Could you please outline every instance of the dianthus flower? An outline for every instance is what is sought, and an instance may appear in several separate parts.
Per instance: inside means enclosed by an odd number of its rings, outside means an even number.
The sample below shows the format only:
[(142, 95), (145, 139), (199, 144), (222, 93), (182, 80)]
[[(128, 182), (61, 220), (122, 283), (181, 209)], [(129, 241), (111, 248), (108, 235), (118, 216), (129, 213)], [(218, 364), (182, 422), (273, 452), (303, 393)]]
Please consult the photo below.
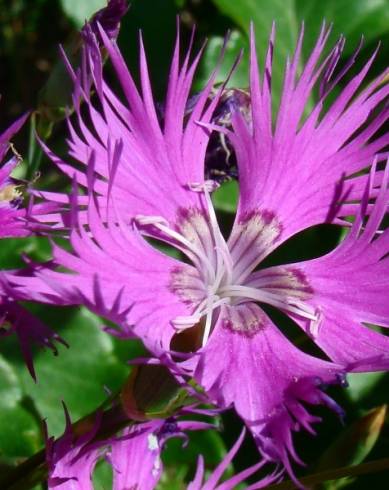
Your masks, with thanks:
[[(71, 253), (54, 246), (55, 261), (70, 272), (49, 271), (41, 275), (46, 289), (68, 303), (83, 303), (98, 313), (116, 319), (122, 314), (118, 327), (125, 333), (139, 336), (152, 353), (183, 351), (187, 358), (172, 356), (189, 377), (193, 377), (220, 408), (234, 407), (250, 429), (265, 460), (282, 462), (292, 475), (291, 459), (300, 461), (293, 447), (292, 432), (301, 428), (314, 433), (312, 425), (320, 419), (308, 413), (307, 405), (325, 404), (337, 410), (337, 405), (323, 391), (326, 384), (343, 383), (346, 372), (388, 369), (389, 363), (389, 339), (364, 324), (389, 325), (389, 304), (387, 300), (389, 232), (377, 233), (388, 204), (387, 171), (382, 167), (389, 135), (378, 133), (389, 113), (384, 103), (389, 91), (381, 75), (364, 89), (359, 89), (376, 55), (345, 85), (326, 111), (322, 111), (329, 95), (353, 64), (357, 53), (341, 68), (337, 67), (345, 40), (341, 38), (326, 57), (320, 61), (330, 30), (324, 27), (299, 76), (303, 35), (302, 30), (293, 57), (287, 61), (280, 106), (273, 126), (271, 82), (274, 30), (271, 35), (263, 76), (259, 74), (253, 34), (251, 38), (250, 80), (251, 118), (244, 117), (237, 111), (232, 117), (232, 129), (215, 124), (212, 118), (223, 90), (211, 95), (215, 73), (195, 101), (188, 116), (186, 109), (192, 81), (201, 53), (191, 61), (189, 51), (181, 65), (179, 61), (180, 44), (177, 39), (169, 76), (163, 125), (158, 118), (142, 43), (140, 49), (140, 91), (135, 84), (115, 43), (100, 33), (126, 98), (123, 104), (102, 77), (102, 61), (92, 35), (82, 78), (72, 74), (76, 84), (75, 93), (84, 97), (88, 114), (77, 109), (78, 130), (70, 121), (70, 154), (80, 165), (67, 164), (47, 150), (58, 167), (87, 190), (87, 195), (74, 196), (72, 209), (59, 225), (70, 226)], [(223, 132), (235, 151), (239, 176), (239, 201), (234, 224), (228, 240), (222, 235), (211, 197), (216, 182), (204, 178), (204, 161), (211, 131)], [(264, 260), (289, 238), (303, 230), (321, 223), (349, 224), (346, 218), (357, 215), (346, 239), (332, 252), (316, 259), (273, 267), (260, 267)], [(323, 359), (304, 353), (283, 335), (262, 307), (265, 303), (289, 316), (324, 351)], [(185, 261), (167, 255), (155, 247), (155, 241), (167, 243), (186, 257)], [(93, 78), (98, 105), (83, 93), (82, 80)], [(307, 103), (314, 89), (319, 89), (319, 102), (308, 112)], [(42, 197), (66, 204), (66, 196), (42, 192)]]
[[(68, 414), (65, 409), (66, 421), (65, 433), (58, 439), (47, 438), (46, 449), (46, 460), (48, 468), (48, 487), (60, 490), (93, 490), (92, 476), (97, 462), (104, 459), (111, 465), (113, 474), (113, 490), (133, 489), (151, 490), (157, 487), (164, 469), (161, 457), (166, 443), (170, 438), (182, 438), (184, 448), (188, 441), (188, 432), (216, 428), (211, 423), (203, 421), (186, 420), (179, 416), (170, 417), (166, 419), (155, 419), (136, 424), (123, 430), (120, 434), (107, 440), (99, 440), (96, 436), (102, 423), (102, 418), (97, 417), (93, 429), (79, 438), (75, 434)], [(242, 444), (244, 431), (206, 482), (203, 483), (204, 473), (203, 457), (199, 455), (198, 468), (194, 479), (188, 486), (188, 490), (210, 490), (218, 488), (233, 489), (236, 485), (255, 473), (263, 466), (264, 462), (258, 463), (227, 480), (219, 487), (217, 485), (223, 474)], [(248, 488), (262, 488), (280, 478), (280, 472), (275, 472)]]
[(47, 440), (46, 449), (46, 457), (49, 473), (48, 483), (49, 488), (86, 490), (93, 489), (92, 476), (96, 463), (103, 458), (107, 459), (113, 469), (113, 490), (120, 490), (124, 488), (141, 488), (146, 490), (154, 488), (160, 479), (163, 468), (161, 458), (162, 447), (167, 440), (172, 437), (187, 437), (183, 430), (194, 430), (212, 427), (210, 424), (199, 422), (180, 422), (176, 419), (156, 420), (139, 424), (124, 430), (122, 434), (107, 441), (94, 440), (100, 425), (98, 418), (92, 430), (83, 436), (78, 437), (74, 434), (68, 414), (66, 412), (66, 426), (64, 434), (57, 441), (51, 438)]
[(26, 209), (22, 207), (23, 200), (22, 193), (16, 180), (11, 177), (11, 173), (20, 162), (21, 158), (10, 142), (11, 139), (20, 128), (26, 120), (26, 116), (22, 116), (0, 135), (0, 162), (4, 162), (5, 156), (12, 151), (12, 156), (4, 163), (0, 169), (0, 238), (25, 236), (30, 233), (27, 226), (26, 219)]
[[(26, 120), (26, 116), (22, 116), (0, 135), (0, 163), (4, 160), (10, 152), (12, 156), (0, 167), (0, 239), (24, 237), (32, 234), (33, 230), (39, 230), (43, 228), (38, 223), (37, 218), (52, 212), (57, 207), (54, 203), (31, 204), (26, 208), (23, 204), (23, 194), (21, 190), (24, 186), (23, 183), (12, 178), (11, 173), (21, 160), (20, 156), (16, 151), (10, 141)], [(31, 350), (31, 343), (36, 343), (50, 348), (55, 352), (57, 351), (52, 341), (61, 339), (31, 314), (16, 301), (17, 296), (11, 283), (18, 271), (1, 271), (0, 273), (0, 337), (7, 336), (14, 332), (17, 334), (22, 352), (31, 375), (35, 378)], [(27, 292), (22, 299), (29, 299)]]

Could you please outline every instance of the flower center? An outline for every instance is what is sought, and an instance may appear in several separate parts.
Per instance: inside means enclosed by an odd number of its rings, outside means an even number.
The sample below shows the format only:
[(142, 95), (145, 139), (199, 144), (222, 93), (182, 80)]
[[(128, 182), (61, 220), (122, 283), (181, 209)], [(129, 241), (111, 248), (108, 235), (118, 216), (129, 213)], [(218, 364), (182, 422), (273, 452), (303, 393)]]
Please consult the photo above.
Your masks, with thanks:
[(252, 272), (274, 246), (283, 229), (272, 212), (254, 211), (235, 224), (229, 240), (225, 240), (220, 230), (210, 194), (214, 187), (212, 181), (207, 181), (203, 184), (191, 184), (190, 189), (203, 195), (204, 211), (196, 208), (186, 210), (181, 212), (176, 229), (172, 228), (164, 218), (157, 216), (136, 216), (136, 222), (141, 225), (150, 227), (142, 233), (164, 240), (185, 254), (193, 264), (194, 269), (186, 264), (172, 271), (171, 289), (185, 302), (191, 305), (193, 309), (191, 315), (178, 317), (171, 321), (178, 331), (192, 327), (201, 321), (205, 322), (204, 327), (202, 345), (206, 344), (212, 329), (214, 312), (225, 305), (230, 310), (235, 307), (235, 312), (230, 314), (225, 323), (230, 324), (234, 323), (236, 331), (252, 330), (253, 321), (241, 320), (242, 325), (236, 325), (239, 321), (236, 307), (245, 303), (265, 303), (309, 320), (315, 324), (319, 320), (316, 311), (304, 301), (309, 295), (309, 288), (302, 278), (292, 272), (276, 268)]

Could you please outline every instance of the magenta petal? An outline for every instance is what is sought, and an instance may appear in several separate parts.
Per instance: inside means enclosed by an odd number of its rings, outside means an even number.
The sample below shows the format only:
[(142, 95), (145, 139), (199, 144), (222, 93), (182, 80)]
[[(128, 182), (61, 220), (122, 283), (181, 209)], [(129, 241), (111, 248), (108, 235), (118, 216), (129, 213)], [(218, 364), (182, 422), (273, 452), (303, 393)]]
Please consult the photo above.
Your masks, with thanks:
[[(19, 130), (22, 127), (29, 115), (28, 113), (23, 115), (18, 119), (6, 130), (0, 134), (0, 162), (4, 157), (9, 148), (9, 143), (12, 138)], [(0, 183), (2, 180), (0, 177)]]
[(336, 362), (341, 364), (349, 371), (365, 371), (389, 369), (389, 338), (370, 329), (367, 325), (372, 324), (389, 328), (389, 304), (387, 300), (387, 293), (389, 286), (389, 230), (379, 233), (379, 227), (386, 214), (389, 198), (388, 182), (389, 176), (388, 164), (384, 174), (382, 187), (378, 191), (374, 205), (370, 204), (370, 217), (366, 220), (365, 215), (369, 202), (375, 174), (373, 169), (359, 213), (348, 235), (340, 245), (330, 253), (322, 257), (287, 267), (298, 269), (305, 277), (311, 289), (307, 303), (317, 311), (318, 317), (313, 329), (305, 325), (301, 319), (295, 320), (303, 326), (321, 348)]
[(65, 432), (59, 439), (47, 438), (46, 445), (46, 456), (49, 473), (49, 488), (60, 488), (64, 490), (84, 490), (93, 489), (91, 481), (93, 469), (97, 460), (105, 457), (112, 467), (113, 473), (113, 490), (120, 490), (131, 488), (146, 490), (153, 490), (160, 479), (163, 469), (161, 454), (164, 445), (167, 440), (174, 437), (182, 438), (185, 446), (187, 436), (186, 431), (210, 429), (214, 427), (208, 423), (188, 420), (180, 421), (178, 416), (165, 419), (157, 419), (133, 425), (124, 429), (120, 435), (115, 435), (109, 440), (102, 440), (97, 437), (100, 429), (104, 433), (104, 419), (109, 428), (113, 421), (106, 417), (97, 416), (96, 421), (91, 431), (78, 438), (73, 432), (70, 418), (65, 408), (66, 422)]
[(0, 308), (0, 338), (2, 334), (1, 329), (1, 324), (4, 322), (10, 325), (9, 329), (5, 331), (3, 335), (7, 335), (13, 332), (17, 335), (24, 358), (28, 369), (32, 377), (36, 379), (32, 356), (31, 345), (34, 343), (44, 347), (50, 348), (57, 355), (57, 350), (54, 341), (67, 345), (60, 336), (47, 327), (29, 312), (15, 302), (6, 301), (2, 301)]
[[(37, 215), (53, 211), (56, 207), (56, 203), (46, 203), (35, 205), (31, 202), (27, 208), (23, 208), (23, 198), (20, 189), (21, 185), (11, 177), (11, 172), (20, 161), (20, 157), (12, 146), (10, 140), (24, 123), (28, 115), (24, 115), (20, 118), (10, 127), (0, 135), (0, 165), (3, 158), (9, 153), (13, 153), (11, 159), (0, 167), (0, 238), (7, 238), (22, 237), (30, 235), (34, 229), (43, 229), (40, 225), (36, 226), (34, 221)], [(60, 337), (43, 324), (20, 305), (16, 303), (16, 299), (22, 299), (18, 295), (14, 282), (17, 276), (14, 272), (1, 271), (0, 276), (0, 337), (16, 332), (24, 358), (31, 375), (35, 380), (35, 375), (32, 358), (31, 343), (51, 348), (55, 354), (57, 351), (54, 341), (63, 342)], [(24, 299), (33, 299), (27, 295)], [(31, 272), (27, 273), (31, 276)]]
[[(321, 387), (325, 383), (337, 382), (341, 370), (337, 365), (311, 357), (301, 352), (286, 339), (256, 305), (250, 304), (250, 316), (255, 313), (257, 324), (250, 332), (241, 330), (238, 322), (231, 317), (226, 308), (222, 307), (217, 324), (206, 346), (201, 352), (199, 363), (194, 373), (195, 377), (219, 406), (226, 407), (233, 406), (246, 423), (256, 437), (260, 449), (265, 458), (283, 463), (291, 473), (289, 457), (299, 461), (293, 447), (291, 436), (293, 431), (301, 427), (313, 433), (312, 424), (319, 420), (308, 413), (304, 405), (328, 404), (330, 402), (323, 393)], [(243, 310), (249, 306), (242, 306), (241, 319)]]
[(85, 453), (82, 457), (78, 457), (79, 448), (75, 448), (73, 451), (69, 451), (65, 457), (56, 463), (56, 466), (48, 481), (48, 489), (65, 490), (94, 490), (91, 476), (99, 455), (97, 450)]
[[(169, 320), (188, 313), (188, 308), (172, 290), (172, 273), (178, 267), (183, 268), (182, 264), (176, 260), (163, 254), (148, 244), (140, 235), (135, 226), (109, 224), (107, 227), (102, 221), (92, 201), (89, 206), (89, 226), (93, 239), (81, 226), (72, 232), (71, 237), (74, 252), (70, 253), (56, 246), (54, 248), (54, 260), (74, 273), (68, 274), (47, 270), (39, 273), (39, 279), (36, 283), (37, 290), (35, 294), (41, 300), (48, 302), (72, 304), (84, 304), (97, 313), (106, 317), (124, 327), (133, 326), (133, 332), (142, 338), (148, 347), (153, 350), (157, 345), (169, 349), (170, 341), (175, 332)], [(28, 287), (28, 279), (24, 278), (19, 281)], [(47, 294), (48, 285), (52, 294)], [(191, 271), (191, 266), (185, 266)]]
[[(261, 468), (267, 461), (262, 461), (244, 470), (223, 482), (220, 483), (223, 474), (232, 461), (239, 449), (243, 441), (245, 434), (245, 430), (243, 430), (240, 436), (222, 461), (206, 480), (204, 483), (204, 461), (202, 456), (199, 457), (196, 473), (193, 481), (189, 483), (187, 490), (234, 490), (241, 483)], [(254, 489), (266, 488), (269, 485), (273, 483), (279, 478), (280, 474), (275, 474), (273, 473), (256, 483), (249, 486), (249, 488)]]
[(161, 446), (157, 436), (153, 433), (163, 424), (158, 421), (158, 427), (156, 423), (147, 430), (141, 431), (136, 436), (137, 428), (125, 430), (123, 434), (122, 440), (112, 444), (112, 449), (108, 457), (113, 469), (113, 490), (121, 490), (125, 488), (140, 488), (146, 490), (151, 490), (155, 488), (161, 476), (162, 471), (161, 450)]
[[(124, 105), (107, 85), (102, 76), (102, 64), (93, 34), (89, 32), (88, 45), (85, 52), (87, 62), (80, 77), (75, 80), (75, 93), (87, 98), (89, 115), (81, 114), (76, 102), (76, 126), (69, 122), (69, 152), (81, 165), (77, 169), (71, 165), (61, 161), (47, 149), (49, 156), (71, 179), (75, 174), (79, 184), (87, 186), (87, 169), (93, 152), (95, 179), (93, 186), (100, 208), (108, 206), (109, 195), (114, 197), (116, 210), (126, 221), (138, 215), (160, 215), (170, 222), (174, 222), (181, 207), (201, 207), (201, 196), (195, 192), (188, 192), (188, 185), (204, 181), (204, 157), (210, 133), (200, 124), (210, 122), (217, 98), (208, 104), (215, 73), (197, 99), (190, 118), (185, 119), (186, 109), (194, 75), (201, 56), (201, 52), (189, 63), (190, 52), (187, 53), (183, 63), (179, 62), (180, 41), (178, 36), (169, 76), (168, 95), (165, 109), (164, 128), (158, 120), (156, 106), (151, 89), (145, 52), (142, 43), (140, 49), (140, 64), (141, 82), (139, 90), (126, 66), (115, 42), (109, 39), (102, 29), (100, 33), (113, 65), (126, 99)], [(93, 79), (102, 109), (98, 110), (83, 92), (83, 79)], [(57, 222), (66, 222), (66, 216), (61, 216)]]
[(65, 406), (64, 407), (66, 423), (64, 434), (56, 440), (49, 438), (46, 433), (46, 460), (48, 468), (48, 488), (58, 490), (94, 490), (92, 482), (92, 475), (96, 462), (101, 456), (101, 451), (98, 446), (91, 447), (87, 449), (88, 445), (93, 439), (99, 427), (100, 419), (98, 418), (92, 430), (84, 436), (77, 438), (73, 433), (70, 417)]
[(183, 439), (185, 445), (187, 437), (185, 431), (211, 429), (211, 425), (207, 423), (189, 420), (181, 421), (177, 416), (163, 420), (157, 419), (137, 425), (125, 430), (120, 438), (111, 444), (111, 451), (108, 456), (109, 461), (113, 468), (114, 478), (113, 490), (120, 490), (127, 488), (137, 488), (147, 490), (154, 489), (161, 477), (163, 467), (161, 455), (165, 443), (169, 438), (178, 437)]
[[(368, 175), (359, 175), (356, 179), (359, 183), (359, 192), (353, 188), (353, 178), (348, 178), (370, 166), (377, 152), (383, 151), (389, 142), (388, 132), (379, 137), (374, 135), (389, 117), (387, 107), (372, 116), (373, 112), (388, 95), (388, 85), (379, 87), (384, 75), (379, 77), (356, 97), (354, 95), (363, 81), (374, 59), (375, 53), (362, 69), (345, 87), (323, 116), (322, 111), (323, 103), (331, 90), (324, 90), (322, 98), (304, 121), (303, 114), (309, 98), (315, 86), (331, 77), (343, 46), (341, 39), (324, 62), (318, 64), (330, 31), (323, 28), (316, 45), (306, 63), (301, 75), (297, 76), (297, 68), (301, 57), (302, 31), (294, 57), (287, 63), (283, 91), (275, 128), (271, 129), (269, 78), (272, 74), (268, 69), (262, 78), (258, 75), (253, 34), (251, 45), (250, 89), (252, 100), (252, 130), (238, 113), (234, 122), (234, 133), (231, 137), (237, 156), (240, 180), (240, 194), (237, 223), (249, 213), (258, 210), (274, 213), (282, 226), (283, 231), (278, 240), (278, 244), (297, 232), (316, 224), (326, 222), (337, 222), (345, 216), (353, 214), (355, 201), (362, 199), (364, 186)], [(268, 47), (271, 52), (273, 39)], [(377, 179), (383, 176), (379, 173)]]
[[(0, 336), (7, 336), (13, 333), (17, 335), (21, 350), (27, 367), (32, 377), (36, 379), (33, 363), (32, 346), (34, 344), (51, 349), (55, 355), (58, 353), (55, 341), (67, 345), (65, 341), (57, 334), (43, 323), (26, 309), (16, 302), (16, 299), (21, 299), (15, 291), (13, 280), (17, 276), (11, 273), (7, 274), (3, 272), (0, 275)], [(30, 297), (23, 299), (33, 299)]]
[[(24, 236), (29, 234), (26, 224), (26, 209), (21, 209), (22, 195), (18, 188), (17, 184), (11, 177), (11, 173), (20, 160), (20, 157), (16, 155), (16, 151), (11, 146), (10, 140), (25, 122), (27, 115), (24, 115), (16, 121), (4, 132), (0, 136), (0, 163), (2, 166), (0, 168), (0, 238)], [(12, 152), (12, 156), (8, 162), (2, 164), (4, 157)]]

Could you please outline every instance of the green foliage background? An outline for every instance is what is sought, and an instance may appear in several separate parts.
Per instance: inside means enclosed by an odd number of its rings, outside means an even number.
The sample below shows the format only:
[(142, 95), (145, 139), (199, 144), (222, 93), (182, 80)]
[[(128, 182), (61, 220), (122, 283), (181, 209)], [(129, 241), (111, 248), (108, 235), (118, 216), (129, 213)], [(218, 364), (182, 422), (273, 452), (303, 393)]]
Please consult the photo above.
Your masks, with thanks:
[[(379, 40), (385, 42), (370, 77), (382, 70), (389, 58), (389, 0), (134, 0), (122, 24), (119, 44), (131, 69), (138, 73), (138, 29), (143, 32), (156, 97), (162, 101), (176, 29), (176, 16), (180, 17), (184, 38), (188, 38), (193, 25), (197, 25), (197, 44), (207, 36), (208, 42), (196, 82), (196, 88), (201, 86), (214, 66), (226, 31), (231, 30), (231, 38), (218, 80), (223, 80), (238, 52), (244, 48), (243, 59), (233, 75), (230, 86), (247, 87), (247, 54), (249, 23), (254, 23), (260, 58), (263, 58), (272, 21), (276, 20), (276, 39), (274, 69), (274, 91), (276, 104), (280, 93), (285, 57), (292, 53), (301, 25), (305, 21), (304, 57), (309, 54), (323, 20), (333, 23), (332, 42), (342, 33), (347, 39), (344, 57), (350, 55), (364, 34), (365, 42), (359, 60), (365, 60), (373, 52)], [(39, 384), (34, 384), (26, 370), (14, 339), (3, 340), (0, 345), (0, 472), (29, 456), (43, 446), (41, 419), (47, 419), (50, 434), (59, 435), (63, 429), (64, 421), (61, 400), (65, 402), (74, 420), (95, 409), (105, 398), (104, 386), (113, 391), (120, 387), (129, 372), (127, 361), (143, 352), (140, 343), (118, 341), (102, 331), (103, 321), (82, 308), (59, 309), (30, 304), (34, 312), (63, 336), (70, 345), (69, 349), (61, 348), (57, 359), (49, 352), (37, 351), (34, 355)], [(104, 0), (0, 0), (0, 58), (1, 130), (22, 112), (36, 107), (38, 93), (57, 58), (57, 44), (66, 42), (91, 14), (106, 4)], [(296, 439), (298, 451), (309, 466), (298, 471), (300, 475), (312, 472), (322, 454), (344, 430), (368, 410), (388, 402), (388, 376), (381, 373), (350, 376), (350, 388), (334, 389), (331, 393), (346, 410), (345, 429), (333, 413), (318, 410), (324, 421), (318, 428), (318, 435), (315, 439), (300, 433)], [(214, 467), (240, 432), (240, 422), (232, 413), (224, 415), (224, 432), (197, 434), (185, 451), (175, 442), (169, 443), (165, 457), (168, 470), (160, 486), (165, 489), (180, 489), (188, 475), (193, 471), (198, 451), (204, 453), (209, 468)], [(295, 239), (289, 246), (288, 256), (283, 249), (274, 260), (293, 260), (319, 255), (332, 248), (340, 238), (339, 233), (328, 227), (318, 227)], [(0, 267), (5, 268), (21, 266), (20, 254), (24, 252), (39, 260), (50, 258), (50, 247), (44, 238), (2, 240), (0, 244)], [(230, 183), (220, 190), (215, 199), (222, 220), (228, 222), (234, 210), (237, 194), (236, 185)], [(16, 141), (17, 148), (25, 157), (25, 162), (18, 172), (21, 177), (29, 175), (29, 169), (36, 166), (34, 142), (30, 144), (27, 125)], [(383, 483), (389, 476), (387, 472), (335, 483), (330, 488), (346, 487), (350, 489), (384, 488)], [(67, 184), (44, 159), (38, 184), (41, 188), (64, 189)], [(368, 458), (375, 459), (389, 455), (389, 430), (386, 423)], [(248, 438), (236, 462), (236, 470), (242, 469), (257, 459), (253, 443)], [(49, 143), (56, 151), (64, 153), (65, 125), (57, 124)], [(104, 467), (98, 469), (95, 480), (97, 489), (110, 488), (110, 473)], [(280, 318), (285, 334), (296, 339), (295, 327)], [(364, 458), (372, 447), (361, 437), (357, 444)], [(350, 449), (350, 462), (357, 462), (357, 458)], [(302, 345), (308, 352), (313, 346)]]

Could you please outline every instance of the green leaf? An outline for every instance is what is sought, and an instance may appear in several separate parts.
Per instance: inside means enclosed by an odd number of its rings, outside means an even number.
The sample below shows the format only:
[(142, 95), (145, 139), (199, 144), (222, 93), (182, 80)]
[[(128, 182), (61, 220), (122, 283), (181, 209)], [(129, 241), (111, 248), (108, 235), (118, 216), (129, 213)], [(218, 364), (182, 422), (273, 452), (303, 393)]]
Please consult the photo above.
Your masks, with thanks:
[(350, 54), (358, 43), (363, 34), (368, 44), (377, 40), (389, 31), (389, 0), (375, 0), (371, 2), (364, 0), (327, 0), (325, 1), (315, 0), (307, 2), (306, 0), (296, 0), (295, 4), (299, 19), (305, 21), (307, 27), (308, 27), (306, 36), (307, 46), (311, 47), (315, 40), (315, 32), (319, 30), (320, 26), (324, 19), (329, 23), (333, 23), (332, 39), (335, 40), (342, 32), (346, 37), (345, 54)]
[[(385, 395), (385, 388), (387, 381), (387, 372), (372, 372), (370, 373), (361, 373), (349, 374), (347, 378), (348, 379), (349, 387), (346, 392), (350, 399), (355, 403), (360, 403), (368, 399), (371, 407), (372, 396), (382, 395), (383, 400), (387, 398)], [(382, 385), (383, 390), (378, 389), (379, 385)]]
[(23, 267), (24, 263), (22, 259), (22, 254), (26, 254), (32, 259), (39, 262), (43, 262), (49, 260), (51, 256), (50, 252), (51, 248), (48, 239), (44, 237), (29, 237), (25, 238), (14, 238), (2, 239), (0, 250), (0, 266), (2, 269)]
[(34, 453), (39, 447), (41, 440), (39, 426), (37, 422), (34, 418), (23, 405), (23, 393), (21, 389), (19, 377), (11, 365), (2, 357), (0, 357), (0, 411), (1, 415), (0, 420), (0, 457), (2, 462), (6, 461), (12, 463), (14, 459), (28, 456)]
[[(365, 36), (367, 44), (375, 41), (389, 31), (389, 0), (377, 0), (370, 2), (363, 0), (309, 0), (242, 0), (235, 2), (228, 0), (212, 0), (223, 14), (229, 16), (242, 31), (248, 37), (251, 20), (254, 24), (258, 55), (262, 67), (272, 23), (276, 21), (276, 37), (274, 55), (272, 88), (275, 103), (279, 100), (282, 84), (286, 56), (293, 53), (297, 38), (303, 21), (305, 22), (305, 34), (303, 52), (306, 58), (312, 50), (324, 19), (328, 23), (334, 23), (330, 40), (335, 41), (341, 34), (345, 34), (347, 41), (344, 54), (349, 54), (354, 50), (360, 39), (361, 35)], [(305, 59), (301, 59), (301, 66)]]
[(2, 409), (7, 408), (12, 408), (16, 406), (22, 397), (22, 391), (19, 385), (19, 379), (16, 373), (10, 364), (2, 357), (0, 357), (0, 404)]
[(93, 490), (104, 490), (112, 488), (112, 484), (113, 478), (111, 465), (105, 460), (100, 460), (97, 464), (93, 474)]
[[(339, 479), (345, 477), (352, 476), (365, 475), (385, 471), (389, 469), (389, 458), (383, 458), (367, 462), (357, 465), (333, 469), (299, 478), (300, 484), (306, 488), (312, 488), (313, 485), (321, 482)], [(296, 488), (295, 481), (287, 480), (280, 483), (273, 484), (267, 487), (267, 490), (295, 490)]]
[(257, 48), (260, 66), (263, 66), (263, 62), (267, 48), (270, 33), (273, 20), (276, 20), (276, 25), (277, 31), (273, 65), (273, 77), (272, 86), (274, 97), (274, 102), (277, 103), (281, 90), (285, 62), (286, 56), (292, 52), (297, 39), (300, 23), (296, 15), (295, 6), (294, 1), (288, 0), (241, 0), (238, 2), (233, 2), (229, 0), (212, 0), (224, 15), (228, 15), (242, 30), (248, 38), (251, 20), (254, 23)]
[(24, 389), (33, 400), (42, 418), (47, 420), (50, 435), (58, 436), (62, 433), (64, 426), (64, 416), (60, 400), (64, 401), (74, 421), (94, 410), (108, 397), (104, 387), (113, 392), (120, 388), (128, 373), (128, 367), (115, 356), (113, 341), (109, 335), (101, 331), (101, 320), (82, 307), (67, 323), (61, 334), (69, 344), (71, 348), (59, 347), (59, 356), (55, 359), (49, 351), (39, 351), (34, 362), (37, 374), (38, 383), (34, 384), (24, 368), (23, 372)]
[(186, 465), (176, 465), (178, 466), (165, 467), (160, 480), (158, 484), (158, 490), (181, 490), (186, 488), (185, 482), (187, 475), (188, 469)]
[(0, 404), (1, 415), (0, 422), (0, 456), (7, 461), (15, 460), (15, 458), (23, 458), (31, 455), (40, 448), (41, 440), (38, 424), (32, 415), (19, 404), (11, 409), (7, 408), (2, 408)]
[[(233, 72), (229, 81), (228, 86), (236, 88), (246, 88), (248, 84), (248, 38), (238, 30), (233, 30), (230, 35), (225, 51), (221, 66), (217, 74), (216, 83), (223, 83), (227, 78), (242, 49), (243, 49), (243, 55), (238, 65)], [(201, 90), (207, 82), (210, 75), (215, 68), (221, 53), (222, 47), (224, 43), (224, 37), (214, 36), (209, 39), (203, 56), (199, 74), (196, 79), (195, 90)]]
[(92, 15), (99, 10), (107, 5), (107, 0), (90, 0), (86, 1), (74, 0), (61, 0), (61, 4), (65, 14), (73, 21), (77, 28), (81, 28), (84, 24), (86, 20), (89, 20)]
[[(188, 445), (183, 448), (183, 443), (182, 439), (173, 438), (168, 441), (161, 457), (166, 465), (167, 472), (169, 467), (177, 468), (186, 467), (193, 474), (197, 464), (198, 457), (201, 453), (204, 458), (207, 467), (216, 467), (224, 457), (227, 451), (223, 440), (219, 432), (216, 430), (198, 431), (190, 432)], [(233, 468), (229, 468), (228, 474), (231, 475)]]
[[(360, 464), (370, 452), (374, 446), (379, 436), (385, 420), (386, 412), (386, 404), (374, 409), (345, 429), (330, 447), (324, 452), (319, 461), (316, 471), (321, 472), (328, 469), (333, 469), (341, 467)], [(345, 479), (332, 481), (322, 484), (316, 486), (315, 489), (320, 489), (335, 490), (345, 485)]]
[(235, 180), (231, 180), (222, 184), (213, 194), (212, 198), (215, 206), (218, 210), (230, 213), (235, 213), (237, 207), (239, 192), (239, 188), (238, 184)]

